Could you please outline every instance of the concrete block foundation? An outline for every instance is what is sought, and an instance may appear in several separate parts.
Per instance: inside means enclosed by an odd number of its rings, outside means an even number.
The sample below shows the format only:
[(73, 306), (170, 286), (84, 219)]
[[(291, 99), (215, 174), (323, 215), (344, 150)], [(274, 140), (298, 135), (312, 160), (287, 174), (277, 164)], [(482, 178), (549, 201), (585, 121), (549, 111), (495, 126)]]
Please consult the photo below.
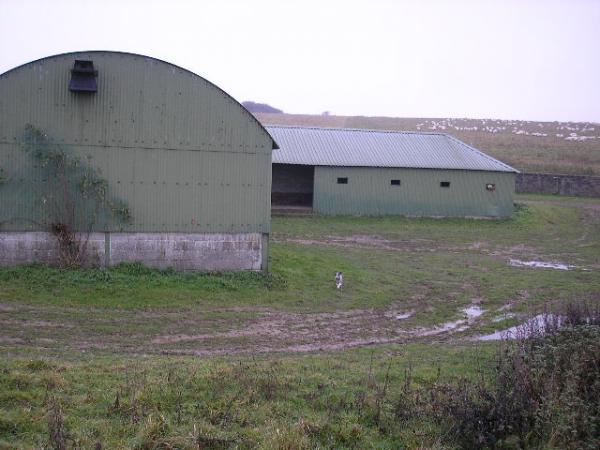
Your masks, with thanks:
[[(258, 233), (135, 233), (93, 233), (89, 236), (87, 264), (91, 266), (113, 266), (123, 262), (139, 261), (148, 266), (164, 269), (170, 267), (183, 271), (218, 271), (267, 270), (268, 234)], [(45, 232), (0, 232), (0, 266), (7, 266), (32, 263), (58, 264), (59, 259), (58, 245), (52, 234)]]

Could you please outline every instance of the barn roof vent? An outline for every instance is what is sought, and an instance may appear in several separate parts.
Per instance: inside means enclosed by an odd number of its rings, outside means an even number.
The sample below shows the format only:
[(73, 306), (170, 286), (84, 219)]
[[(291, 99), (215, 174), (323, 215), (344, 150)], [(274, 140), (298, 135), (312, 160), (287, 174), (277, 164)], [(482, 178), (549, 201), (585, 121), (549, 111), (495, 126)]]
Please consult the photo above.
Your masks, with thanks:
[(96, 79), (98, 71), (94, 69), (93, 61), (85, 60), (75, 60), (73, 69), (71, 71), (71, 79), (69, 85), (69, 90), (73, 92), (97, 92), (97, 81)]

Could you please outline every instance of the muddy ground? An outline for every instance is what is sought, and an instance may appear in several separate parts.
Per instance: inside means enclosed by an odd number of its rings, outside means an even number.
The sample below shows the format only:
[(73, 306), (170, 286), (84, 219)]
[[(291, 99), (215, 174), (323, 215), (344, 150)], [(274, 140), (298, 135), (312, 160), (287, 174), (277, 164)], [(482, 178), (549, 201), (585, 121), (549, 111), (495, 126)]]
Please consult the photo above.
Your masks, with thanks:
[(209, 318), (207, 312), (191, 310), (174, 313), (121, 311), (117, 314), (103, 310), (87, 310), (41, 306), (4, 305), (0, 308), (0, 345), (17, 350), (21, 347), (52, 352), (64, 351), (71, 353), (103, 350), (113, 352), (143, 354), (209, 355), (274, 352), (308, 352), (324, 350), (336, 350), (376, 344), (405, 342), (434, 337), (445, 340), (456, 333), (463, 333), (476, 318), (468, 318), (466, 314), (454, 321), (432, 327), (411, 326), (409, 322), (414, 312), (393, 308), (378, 310), (371, 309), (324, 313), (291, 313), (258, 308), (211, 310)]
[[(247, 307), (208, 309), (196, 306), (171, 310), (165, 309), (140, 311), (10, 303), (0, 303), (0, 348), (3, 354), (14, 355), (29, 353), (53, 355), (97, 353), (192, 355), (224, 355), (273, 352), (306, 352), (336, 350), (369, 345), (427, 340), (472, 340), (477, 333), (477, 325), (502, 322), (502, 315), (520, 320), (524, 320), (523, 316), (511, 312), (514, 305), (528, 300), (530, 293), (522, 289), (515, 298), (506, 299), (503, 305), (490, 308), (475, 294), (469, 304), (433, 325), (423, 326), (421, 319), (431, 311), (414, 306), (429, 294), (426, 289), (413, 292), (411, 302), (392, 302), (387, 308), (371, 309), (356, 309), (328, 312), (292, 312), (260, 307)], [(346, 236), (327, 235), (314, 238), (291, 236), (273, 237), (275, 242), (312, 246), (329, 246), (380, 251), (465, 253), (472, 252), (509, 264), (512, 258), (528, 261), (547, 258), (539, 249), (524, 243), (503, 247), (485, 240), (463, 243), (459, 245), (445, 245), (425, 239), (398, 239), (359, 234)], [(577, 206), (582, 210), (583, 232), (570, 250), (577, 254), (576, 245), (592, 245), (588, 233), (596, 233), (600, 217), (600, 203), (582, 201)], [(600, 266), (588, 262), (587, 266), (575, 269), (597, 272)], [(521, 270), (553, 270), (525, 268)]]

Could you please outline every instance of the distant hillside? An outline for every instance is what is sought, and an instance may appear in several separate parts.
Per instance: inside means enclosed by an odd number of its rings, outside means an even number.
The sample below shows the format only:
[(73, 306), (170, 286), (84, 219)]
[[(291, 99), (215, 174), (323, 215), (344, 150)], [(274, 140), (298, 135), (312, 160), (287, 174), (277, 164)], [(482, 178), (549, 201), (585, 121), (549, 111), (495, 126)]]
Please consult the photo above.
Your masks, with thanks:
[(280, 114), (284, 112), (265, 103), (258, 103), (251, 101), (245, 101), (241, 103), (246, 109), (252, 113), (273, 113)]
[(592, 123), (562, 122), (546, 122), (479, 119), (433, 119), (349, 116), (341, 116), (274, 114), (255, 113), (256, 117), (265, 125), (272, 124), (308, 126), (377, 129), (436, 132), (447, 133), (522, 171), (573, 174), (600, 175), (600, 124)]

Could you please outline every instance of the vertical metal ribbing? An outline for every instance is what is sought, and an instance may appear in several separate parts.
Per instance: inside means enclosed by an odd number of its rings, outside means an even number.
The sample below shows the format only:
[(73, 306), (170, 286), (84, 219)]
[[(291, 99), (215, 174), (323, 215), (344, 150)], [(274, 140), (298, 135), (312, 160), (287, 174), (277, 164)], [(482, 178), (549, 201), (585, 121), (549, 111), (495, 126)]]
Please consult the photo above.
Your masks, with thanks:
[[(109, 185), (109, 192), (129, 205), (134, 221), (124, 228), (128, 231), (161, 232), (267, 232), (270, 221), (270, 155), (273, 139), (250, 114), (220, 89), (202, 78), (175, 66), (147, 57), (109, 52), (81, 52), (47, 58), (0, 75), (0, 160), (24, 176), (23, 183), (37, 183), (16, 143), (27, 122), (44, 131), (75, 156), (101, 170)], [(94, 94), (72, 93), (67, 88), (74, 59), (91, 59), (98, 71), (98, 91)], [(5, 189), (0, 189), (0, 219), (32, 214), (31, 209), (39, 206), (30, 198), (10, 202)]]

